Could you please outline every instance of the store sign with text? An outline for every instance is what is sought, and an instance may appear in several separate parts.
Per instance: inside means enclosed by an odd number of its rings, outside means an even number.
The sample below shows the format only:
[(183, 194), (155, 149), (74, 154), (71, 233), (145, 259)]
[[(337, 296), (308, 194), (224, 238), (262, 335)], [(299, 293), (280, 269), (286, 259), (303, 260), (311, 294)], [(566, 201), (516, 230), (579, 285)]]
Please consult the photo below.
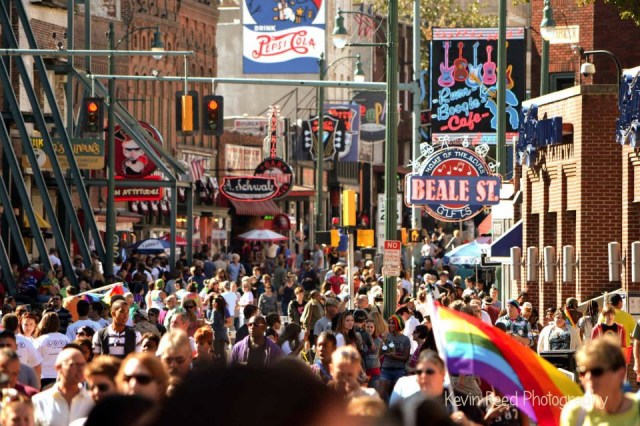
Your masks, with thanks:
[[(160, 201), (163, 197), (163, 187), (146, 187), (131, 185), (124, 186), (119, 183), (126, 180), (120, 177), (116, 177), (116, 185), (114, 195), (114, 199), (116, 202), (123, 201)], [(144, 180), (154, 181), (158, 181), (162, 178), (156, 175), (152, 175), (145, 178)]]
[[(430, 59), (433, 66), (430, 73), (432, 122), (433, 143), (446, 142), (450, 145), (474, 146), (481, 143), (496, 144), (497, 114), (497, 83), (498, 79), (497, 60), (498, 30), (489, 28), (446, 29), (438, 28), (433, 30)], [(524, 28), (507, 28), (507, 59), (506, 72), (504, 77), (506, 85), (506, 131), (508, 141), (516, 136), (518, 131), (521, 105), (525, 95), (526, 41)]]
[[(73, 154), (79, 169), (84, 170), (99, 170), (104, 168), (105, 152), (105, 142), (101, 139), (82, 139), (72, 138), (70, 141)], [(42, 137), (31, 137), (30, 140), (36, 157), (38, 168), (42, 171), (52, 171), (53, 167), (51, 162), (44, 150), (44, 141)], [(61, 169), (68, 170), (69, 166), (63, 145), (58, 138), (52, 138), (52, 146)], [(27, 155), (22, 155), (22, 167), (27, 168), (31, 167), (29, 160)]]
[(279, 187), (274, 177), (266, 176), (225, 176), (222, 180), (222, 184), (220, 188), (221, 193), (228, 198), (238, 201), (264, 201), (272, 198), (279, 192)]
[(442, 221), (457, 222), (463, 221), (473, 217), (480, 213), (484, 207), (498, 204), (501, 185), (501, 177), (493, 174), (483, 159), (473, 151), (463, 148), (446, 148), (435, 152), (425, 160), (420, 168), (421, 173), (406, 175), (405, 184), (406, 203), (411, 206), (424, 206), (432, 217)]
[(312, 73), (317, 74), (318, 70), (317, 59), (324, 51), (325, 41), (325, 2), (321, 0), (298, 0), (294, 2), (282, 0), (267, 2), (252, 0), (244, 0), (242, 8), (243, 40), (243, 73), (248, 74), (273, 74)]

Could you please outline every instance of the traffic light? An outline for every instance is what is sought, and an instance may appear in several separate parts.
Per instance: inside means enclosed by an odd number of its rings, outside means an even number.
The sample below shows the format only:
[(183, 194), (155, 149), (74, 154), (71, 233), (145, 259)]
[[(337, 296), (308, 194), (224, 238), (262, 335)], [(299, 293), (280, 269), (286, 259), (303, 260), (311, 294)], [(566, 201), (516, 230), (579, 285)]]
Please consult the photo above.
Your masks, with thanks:
[(343, 221), (342, 225), (346, 227), (354, 227), (357, 225), (356, 220), (356, 192), (352, 190), (343, 190), (343, 196), (342, 203), (343, 215), (342, 217)]
[(214, 135), (219, 136), (223, 134), (224, 128), (224, 113), (223, 108), (224, 104), (224, 100), (223, 96), (213, 95), (208, 95), (203, 97), (203, 133), (206, 135)]
[(81, 128), (82, 135), (91, 135), (104, 137), (104, 103), (102, 98), (83, 98), (83, 114)]
[(199, 117), (198, 106), (199, 99), (197, 91), (189, 91), (187, 94), (182, 91), (177, 91), (175, 94), (175, 108), (176, 131), (182, 135), (193, 135), (197, 133), (199, 129), (199, 122), (197, 119), (198, 115)]

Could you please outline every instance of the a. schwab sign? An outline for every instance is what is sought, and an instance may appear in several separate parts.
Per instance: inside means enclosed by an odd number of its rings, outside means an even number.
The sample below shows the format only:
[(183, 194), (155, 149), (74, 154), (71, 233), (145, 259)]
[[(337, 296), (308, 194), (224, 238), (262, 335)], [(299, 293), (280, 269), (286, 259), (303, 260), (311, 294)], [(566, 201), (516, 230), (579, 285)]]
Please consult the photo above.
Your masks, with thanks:
[(498, 204), (501, 184), (501, 178), (491, 172), (484, 160), (473, 151), (463, 148), (446, 148), (435, 152), (422, 162), (420, 169), (420, 173), (408, 175), (405, 179), (405, 185), (406, 203), (411, 206), (425, 206), (429, 214), (435, 218), (442, 221), (457, 222), (469, 219), (481, 212), (484, 207)]

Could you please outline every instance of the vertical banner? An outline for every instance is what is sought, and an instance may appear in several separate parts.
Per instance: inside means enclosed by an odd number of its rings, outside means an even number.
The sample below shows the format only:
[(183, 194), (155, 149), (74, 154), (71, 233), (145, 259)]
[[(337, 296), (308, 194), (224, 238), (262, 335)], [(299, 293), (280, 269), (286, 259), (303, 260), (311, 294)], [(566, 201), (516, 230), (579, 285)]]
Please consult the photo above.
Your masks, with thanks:
[(318, 73), (318, 58), (324, 50), (325, 42), (325, 6), (323, 0), (277, 0), (273, 1), (243, 0), (243, 73), (248, 74), (273, 74)]
[(489, 28), (445, 29), (433, 29), (430, 58), (432, 64), (430, 77), (431, 85), (432, 135), (434, 144), (472, 146), (483, 144), (496, 145), (497, 113), (497, 80), (502, 77), (506, 84), (506, 130), (508, 143), (517, 136), (519, 125), (519, 116), (522, 102), (525, 96), (525, 86), (526, 44), (524, 28), (507, 28), (507, 62), (505, 76), (500, 77), (497, 72), (497, 54), (498, 30)]

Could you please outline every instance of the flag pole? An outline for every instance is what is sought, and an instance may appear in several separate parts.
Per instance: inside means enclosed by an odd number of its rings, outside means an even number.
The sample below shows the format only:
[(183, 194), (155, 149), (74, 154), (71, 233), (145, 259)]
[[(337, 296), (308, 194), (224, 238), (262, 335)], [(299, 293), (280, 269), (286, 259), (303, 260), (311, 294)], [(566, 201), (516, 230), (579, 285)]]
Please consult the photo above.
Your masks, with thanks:
[[(432, 330), (434, 334), (434, 338), (438, 352), (443, 361), (444, 367), (445, 379), (447, 383), (447, 388), (451, 396), (453, 412), (458, 412), (459, 410), (456, 400), (451, 377), (448, 370), (446, 353), (444, 350), (443, 334), (438, 332), (440, 318), (439, 320), (438, 308), (432, 294), (433, 288), (428, 285), (427, 300), (428, 312), (431, 319)], [(445, 399), (445, 406), (446, 404), (446, 397)]]

